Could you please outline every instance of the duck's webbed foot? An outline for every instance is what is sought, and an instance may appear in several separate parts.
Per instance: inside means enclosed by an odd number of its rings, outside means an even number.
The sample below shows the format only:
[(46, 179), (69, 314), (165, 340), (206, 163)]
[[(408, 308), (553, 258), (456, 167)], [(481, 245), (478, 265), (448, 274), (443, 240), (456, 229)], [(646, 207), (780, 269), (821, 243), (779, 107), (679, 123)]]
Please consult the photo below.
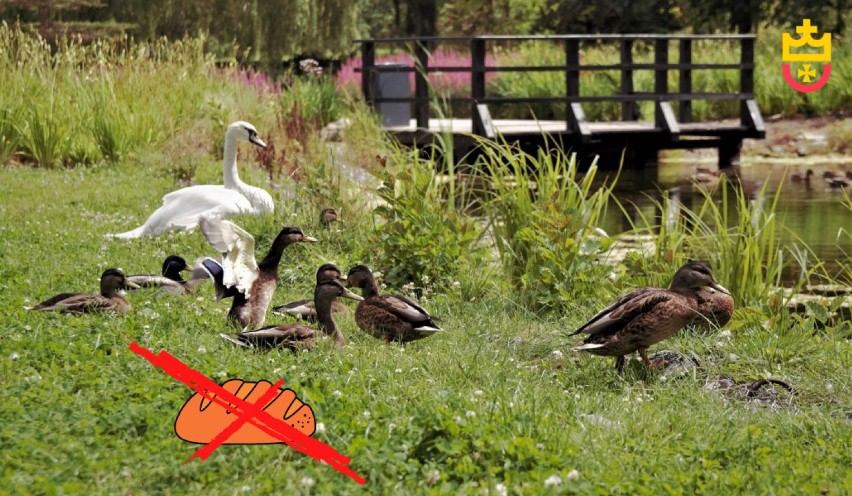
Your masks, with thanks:
[(647, 348), (639, 348), (638, 352), (644, 364), (651, 369), (664, 368), (669, 365), (670, 361), (665, 358), (660, 358), (650, 361), (647, 355)]

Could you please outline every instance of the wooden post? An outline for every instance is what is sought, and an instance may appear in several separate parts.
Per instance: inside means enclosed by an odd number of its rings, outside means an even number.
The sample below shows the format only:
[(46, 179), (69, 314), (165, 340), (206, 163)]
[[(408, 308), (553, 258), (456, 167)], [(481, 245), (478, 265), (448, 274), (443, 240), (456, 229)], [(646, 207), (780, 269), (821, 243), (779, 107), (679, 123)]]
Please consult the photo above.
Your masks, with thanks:
[(657, 67), (654, 71), (655, 75), (655, 83), (654, 90), (656, 95), (655, 110), (655, 127), (662, 129), (664, 127), (665, 117), (660, 107), (659, 102), (663, 101), (665, 96), (668, 92), (667, 68), (668, 62), (668, 39), (664, 38), (660, 38), (655, 41), (655, 51), (654, 62)]
[(471, 41), (471, 120), (473, 124), (473, 133), (482, 136), (487, 134), (479, 114), (477, 106), (481, 99), (485, 97), (485, 70), (486, 47), (485, 40), (475, 37)]
[(363, 96), (368, 104), (375, 108), (375, 83), (374, 79), (375, 55), (375, 43), (372, 41), (362, 41), (362, 48), (361, 86)]
[[(631, 96), (634, 94), (633, 79), (633, 72), (632, 68), (623, 67), (621, 71), (621, 94), (624, 96)], [(621, 44), (621, 65), (632, 65), (633, 61), (632, 52), (633, 44), (633, 40), (629, 39), (624, 39)], [(622, 101), (622, 121), (632, 121), (637, 119), (636, 108), (636, 101)]]
[[(692, 69), (684, 67), (680, 69), (679, 86), (679, 94), (684, 95), (692, 94)], [(692, 39), (681, 39), (679, 49), (679, 63), (682, 65), (692, 65)], [(679, 121), (682, 123), (692, 122), (692, 100), (681, 100), (679, 103)]]
[(429, 129), (429, 94), (428, 81), (429, 53), (426, 47), (422, 42), (418, 41), (415, 45), (415, 55), (416, 59), (415, 76), (415, 110), (416, 124), (417, 128), (425, 129)]
[[(744, 94), (754, 94), (754, 47), (755, 41), (754, 37), (741, 39), (741, 58), (740, 62), (741, 66), (740, 83), (740, 92)], [(748, 122), (749, 116), (749, 112), (747, 100), (743, 99), (740, 103), (741, 121), (744, 125)]]
[(565, 41), (566, 61), (566, 120), (569, 130), (572, 126), (572, 114), (571, 103), (577, 103), (577, 108), (582, 110), (580, 105), (576, 98), (580, 96), (580, 85), (579, 40), (575, 39), (568, 39)]

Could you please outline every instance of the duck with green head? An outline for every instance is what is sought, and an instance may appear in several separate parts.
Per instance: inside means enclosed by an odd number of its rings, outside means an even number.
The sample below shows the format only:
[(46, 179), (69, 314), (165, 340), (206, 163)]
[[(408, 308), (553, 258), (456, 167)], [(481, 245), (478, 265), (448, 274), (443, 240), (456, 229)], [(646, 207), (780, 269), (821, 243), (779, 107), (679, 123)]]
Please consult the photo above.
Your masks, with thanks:
[(621, 373), (627, 354), (638, 352), (643, 362), (650, 367), (657, 366), (650, 362), (647, 356), (648, 347), (675, 334), (682, 328), (692, 322), (698, 314), (698, 293), (706, 287), (730, 295), (728, 291), (716, 282), (708, 266), (703, 262), (689, 261), (676, 272), (668, 289), (656, 288), (641, 288), (621, 297), (593, 317), (571, 335), (584, 333), (589, 335), (581, 345), (571, 349), (575, 351), (586, 351), (596, 355), (616, 357), (616, 370)]
[[(176, 255), (170, 255), (165, 260), (162, 267), (162, 275), (135, 275), (127, 276), (128, 280), (143, 288), (149, 288), (154, 287), (159, 288), (164, 292), (183, 295), (191, 293), (197, 285), (203, 282), (207, 279), (207, 273), (197, 268), (191, 269), (185, 259)], [(183, 278), (182, 272), (190, 272), (191, 274), (189, 281)]]
[(105, 270), (100, 279), (100, 294), (70, 293), (62, 293), (48, 299), (33, 307), (24, 307), (28, 310), (41, 311), (58, 311), (62, 313), (110, 313), (125, 314), (131, 310), (131, 303), (118, 293), (119, 289), (127, 288), (134, 289), (139, 286), (127, 279), (121, 269), (113, 268)]

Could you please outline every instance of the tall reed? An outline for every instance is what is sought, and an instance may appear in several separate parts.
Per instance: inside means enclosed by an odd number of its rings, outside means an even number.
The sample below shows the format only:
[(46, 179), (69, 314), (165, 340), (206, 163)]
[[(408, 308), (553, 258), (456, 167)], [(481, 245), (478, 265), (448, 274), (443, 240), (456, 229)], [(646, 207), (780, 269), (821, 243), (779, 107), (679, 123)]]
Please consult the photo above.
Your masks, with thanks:
[(552, 145), (531, 155), (508, 143), (480, 140), (479, 145), (482, 153), (477, 164), (490, 188), (483, 207), (490, 219), (495, 243), (505, 272), (516, 294), (517, 303), (526, 308), (538, 311), (557, 309), (598, 289), (598, 282), (610, 269), (596, 262), (612, 242), (597, 228), (605, 213), (615, 180), (596, 188), (594, 181), (597, 171), (597, 163), (592, 163), (585, 174), (580, 173), (576, 155), (568, 155), (560, 148)]

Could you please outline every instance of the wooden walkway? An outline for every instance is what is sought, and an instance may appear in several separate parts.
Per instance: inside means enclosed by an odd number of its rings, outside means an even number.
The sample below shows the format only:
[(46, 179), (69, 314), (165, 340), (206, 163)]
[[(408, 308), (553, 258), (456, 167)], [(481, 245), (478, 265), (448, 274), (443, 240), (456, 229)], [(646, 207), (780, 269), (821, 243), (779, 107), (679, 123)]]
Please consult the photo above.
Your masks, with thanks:
[[(624, 150), (630, 166), (639, 167), (656, 165), (658, 151), (664, 149), (695, 148), (718, 148), (720, 168), (736, 164), (743, 138), (764, 138), (765, 131), (754, 93), (754, 35), (636, 35), (483, 36), (439, 38), (402, 38), (362, 40), (362, 91), (366, 100), (384, 117), (386, 130), (407, 146), (433, 144), (437, 133), (453, 133), (456, 157), (469, 157), (476, 152), (477, 137), (494, 138), (499, 136), (528, 150), (555, 142), (582, 154), (596, 154), (618, 159)], [(489, 94), (485, 75), (496, 72), (563, 73), (565, 91), (561, 94), (530, 97), (505, 97)], [(506, 48), (507, 43), (559, 43), (565, 54), (564, 65), (495, 66), (486, 63), (489, 47)], [(502, 105), (560, 105), (565, 109), (563, 120), (491, 119), (491, 110)], [(691, 89), (695, 71), (736, 70), (739, 74), (739, 92), (698, 93)], [(702, 100), (739, 102), (740, 119), (724, 121), (695, 122), (692, 110), (693, 102)], [(436, 98), (430, 76), (436, 73), (463, 73), (470, 81), (470, 95)], [(618, 90), (608, 95), (591, 94), (582, 84), (581, 75), (593, 71), (611, 71), (620, 75)], [(586, 45), (615, 44), (619, 49), (619, 63), (581, 63), (581, 48)], [(470, 66), (437, 66), (431, 62), (432, 53), (448, 45), (470, 55)], [(736, 60), (724, 63), (693, 63), (692, 46), (700, 41), (702, 50), (715, 43), (723, 53), (732, 53)], [(605, 122), (586, 120), (584, 106), (600, 102), (620, 105), (621, 119)], [(406, 52), (413, 64), (381, 64), (376, 62), (377, 46), (384, 53)], [(637, 71), (653, 71), (655, 89), (651, 92), (634, 91), (634, 78)], [(437, 100), (456, 109), (467, 109), (467, 115), (438, 118), (430, 114)], [(653, 102), (653, 120), (639, 120), (638, 103), (645, 101)], [(635, 53), (653, 53), (653, 62), (634, 62)], [(670, 91), (669, 72), (677, 72), (677, 91)], [(669, 61), (669, 55), (673, 45), (677, 46), (678, 61)], [(414, 73), (414, 89), (408, 87), (408, 77)]]

